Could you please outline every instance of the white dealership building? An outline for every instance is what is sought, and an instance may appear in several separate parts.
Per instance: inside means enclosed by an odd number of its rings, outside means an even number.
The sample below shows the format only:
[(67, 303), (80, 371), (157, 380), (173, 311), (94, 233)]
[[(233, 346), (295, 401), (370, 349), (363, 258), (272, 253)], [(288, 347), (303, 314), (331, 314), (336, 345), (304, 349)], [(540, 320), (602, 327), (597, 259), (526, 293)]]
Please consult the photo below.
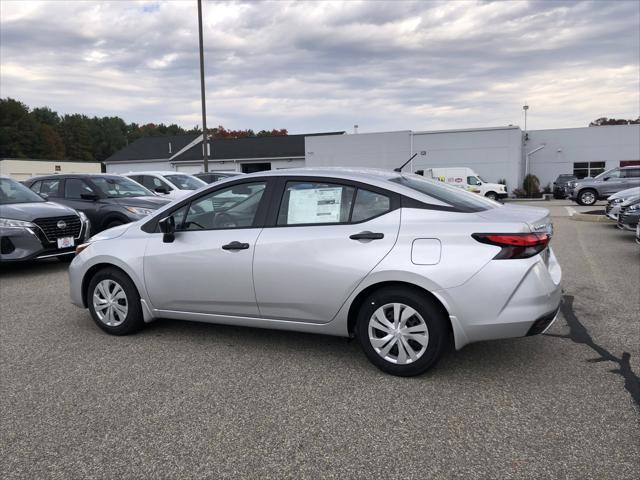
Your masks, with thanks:
[[(413, 155), (417, 154), (404, 171), (415, 171), (438, 167), (469, 167), (490, 183), (505, 178), (509, 191), (521, 186), (527, 172), (539, 177), (541, 188), (553, 182), (559, 174), (576, 174), (579, 178), (596, 175), (604, 170), (620, 166), (640, 164), (640, 125), (624, 125), (523, 131), (517, 126), (430, 131), (398, 131), (350, 134), (337, 132), (292, 135), (284, 137), (260, 137), (232, 139), (213, 139), (209, 141), (210, 170), (231, 170), (248, 172), (305, 166), (310, 167), (336, 166), (392, 169), (398, 167)], [(202, 171), (202, 135), (167, 137), (148, 137), (137, 140), (105, 161), (107, 172), (118, 173), (146, 170), (176, 170), (190, 173)]]

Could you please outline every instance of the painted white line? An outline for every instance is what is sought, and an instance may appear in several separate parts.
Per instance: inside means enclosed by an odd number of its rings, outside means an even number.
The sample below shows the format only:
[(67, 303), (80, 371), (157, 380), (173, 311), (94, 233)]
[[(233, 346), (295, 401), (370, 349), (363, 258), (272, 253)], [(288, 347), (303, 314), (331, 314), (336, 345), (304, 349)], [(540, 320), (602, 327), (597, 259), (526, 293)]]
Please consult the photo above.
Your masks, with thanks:
[(573, 207), (565, 206), (567, 207), (564, 207), (567, 211), (570, 217), (578, 213)]

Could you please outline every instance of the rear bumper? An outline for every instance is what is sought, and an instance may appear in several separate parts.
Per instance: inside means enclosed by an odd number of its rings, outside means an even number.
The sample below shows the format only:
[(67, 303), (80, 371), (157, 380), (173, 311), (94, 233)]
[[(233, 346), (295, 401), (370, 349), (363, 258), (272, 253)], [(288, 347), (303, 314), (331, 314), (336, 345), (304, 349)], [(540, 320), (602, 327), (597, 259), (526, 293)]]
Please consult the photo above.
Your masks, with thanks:
[(539, 255), (525, 260), (493, 260), (467, 282), (459, 287), (434, 292), (446, 303), (451, 315), (457, 319), (456, 328), (462, 330), (463, 335), (456, 335), (456, 348), (458, 349), (468, 343), (486, 340), (520, 337), (541, 333), (551, 325), (558, 312), (562, 297), (561, 279), (562, 273), (554, 253), (550, 249), (548, 266)]

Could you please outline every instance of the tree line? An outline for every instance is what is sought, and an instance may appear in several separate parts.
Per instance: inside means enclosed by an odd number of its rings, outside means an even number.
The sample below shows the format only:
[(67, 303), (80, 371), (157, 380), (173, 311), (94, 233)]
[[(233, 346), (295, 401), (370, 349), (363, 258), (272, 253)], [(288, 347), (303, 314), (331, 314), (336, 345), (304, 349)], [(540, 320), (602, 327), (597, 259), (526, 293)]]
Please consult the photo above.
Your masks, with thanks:
[[(0, 158), (21, 158), (86, 161), (103, 161), (117, 151), (141, 137), (186, 134), (199, 134), (203, 131), (198, 125), (188, 130), (175, 124), (148, 124), (126, 123), (121, 117), (90, 117), (80, 114), (68, 114), (60, 115), (46, 106), (31, 109), (23, 103), (12, 98), (0, 99)], [(215, 138), (234, 138), (258, 136), (287, 135), (287, 129), (260, 130), (256, 133), (252, 129), (240, 130), (229, 130), (221, 126), (207, 130)]]

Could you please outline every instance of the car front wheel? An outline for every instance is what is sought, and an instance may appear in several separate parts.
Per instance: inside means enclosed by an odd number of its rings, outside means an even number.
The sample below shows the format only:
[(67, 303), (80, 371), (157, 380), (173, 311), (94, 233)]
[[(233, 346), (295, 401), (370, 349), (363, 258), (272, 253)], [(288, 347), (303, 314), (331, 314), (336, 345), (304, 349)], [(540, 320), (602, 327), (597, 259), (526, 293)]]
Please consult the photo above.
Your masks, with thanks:
[(360, 343), (365, 353), (371, 362), (384, 372), (399, 376), (413, 376), (421, 374), (433, 366), (443, 353), (447, 344), (448, 332), (445, 316), (433, 301), (417, 290), (390, 287), (375, 291), (363, 304), (358, 315), (357, 332)]
[(494, 192), (487, 192), (485, 196), (490, 199), (495, 201), (498, 198), (496, 193)]
[(135, 286), (129, 277), (121, 270), (114, 268), (106, 268), (96, 273), (89, 283), (87, 294), (87, 302), (92, 318), (101, 329), (113, 335), (125, 335), (137, 331), (144, 326), (140, 297)]
[(585, 206), (589, 206), (595, 204), (597, 200), (597, 192), (592, 189), (586, 189), (578, 193), (578, 203)]

